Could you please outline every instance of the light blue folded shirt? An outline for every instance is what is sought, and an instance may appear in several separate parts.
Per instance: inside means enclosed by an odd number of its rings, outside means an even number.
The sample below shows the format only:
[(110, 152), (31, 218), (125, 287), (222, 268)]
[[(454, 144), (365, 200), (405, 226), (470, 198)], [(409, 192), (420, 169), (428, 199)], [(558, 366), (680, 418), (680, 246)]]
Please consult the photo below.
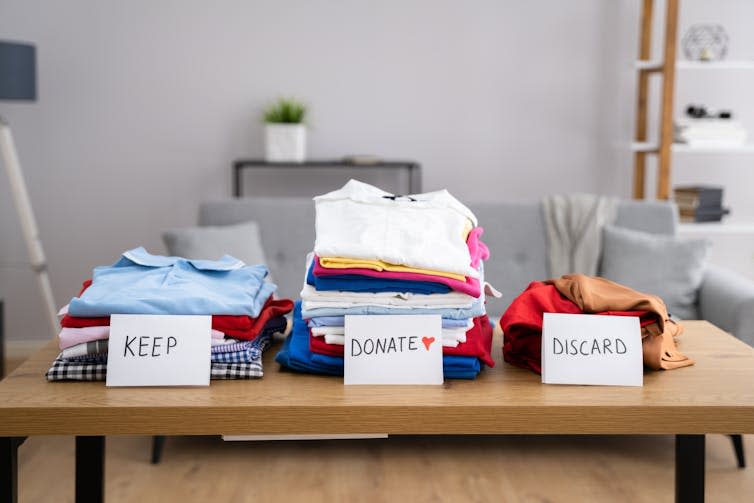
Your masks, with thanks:
[[(322, 316), (309, 319), (307, 321), (309, 327), (344, 327), (345, 321), (344, 316)], [(467, 327), (468, 323), (472, 319), (460, 319), (444, 318), (443, 316), (441, 325), (443, 329), (454, 328), (462, 328)]]
[(484, 304), (481, 299), (476, 299), (470, 308), (401, 308), (371, 305), (339, 308), (329, 307), (309, 309), (302, 309), (302, 317), (305, 319), (327, 316), (362, 315), (406, 315), (429, 314), (440, 314), (443, 318), (456, 319), (464, 319), (473, 318), (485, 314), (485, 309)]
[(168, 257), (149, 254), (142, 246), (126, 252), (114, 265), (94, 268), (92, 285), (84, 291), (82, 295), (71, 300), (68, 311), (71, 316), (82, 317), (96, 317), (114, 314), (232, 315), (245, 315), (257, 317), (266, 301), (276, 289), (276, 285), (264, 280), (269, 270), (263, 265), (248, 266), (236, 258), (226, 255), (217, 261), (207, 260), (191, 260), (178, 257)]

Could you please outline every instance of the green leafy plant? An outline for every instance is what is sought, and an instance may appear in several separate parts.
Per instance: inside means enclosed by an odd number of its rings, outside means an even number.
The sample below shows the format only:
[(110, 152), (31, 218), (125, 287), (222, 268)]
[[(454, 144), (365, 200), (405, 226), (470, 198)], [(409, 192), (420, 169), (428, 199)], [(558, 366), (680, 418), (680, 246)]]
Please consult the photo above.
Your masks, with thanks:
[(264, 112), (264, 123), (298, 124), (303, 122), (307, 110), (304, 104), (294, 99), (280, 98), (278, 101), (268, 107)]

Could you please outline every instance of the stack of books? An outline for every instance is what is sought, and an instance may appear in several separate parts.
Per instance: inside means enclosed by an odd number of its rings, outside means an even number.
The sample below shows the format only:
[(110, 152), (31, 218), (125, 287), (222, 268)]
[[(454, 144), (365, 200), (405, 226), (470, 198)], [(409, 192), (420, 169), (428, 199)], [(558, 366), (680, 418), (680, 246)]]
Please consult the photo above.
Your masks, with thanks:
[(680, 218), (681, 222), (717, 222), (722, 220), (722, 217), (730, 212), (730, 210), (722, 206), (723, 188), (714, 186), (690, 186), (688, 187), (678, 187), (674, 189), (674, 198), (679, 210)]

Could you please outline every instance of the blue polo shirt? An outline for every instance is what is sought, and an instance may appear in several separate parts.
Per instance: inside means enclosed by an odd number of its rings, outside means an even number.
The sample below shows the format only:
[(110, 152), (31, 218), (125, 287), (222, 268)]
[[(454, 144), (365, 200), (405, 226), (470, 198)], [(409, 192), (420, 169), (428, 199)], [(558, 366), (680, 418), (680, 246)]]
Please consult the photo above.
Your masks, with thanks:
[(265, 302), (277, 288), (274, 284), (264, 281), (269, 269), (262, 265), (248, 266), (239, 260), (227, 255), (216, 261), (208, 260), (190, 260), (179, 257), (168, 257), (149, 254), (142, 246), (126, 252), (114, 265), (94, 268), (92, 285), (84, 291), (82, 295), (71, 300), (68, 311), (70, 315), (78, 317), (96, 317), (114, 314), (234, 315), (258, 316)]

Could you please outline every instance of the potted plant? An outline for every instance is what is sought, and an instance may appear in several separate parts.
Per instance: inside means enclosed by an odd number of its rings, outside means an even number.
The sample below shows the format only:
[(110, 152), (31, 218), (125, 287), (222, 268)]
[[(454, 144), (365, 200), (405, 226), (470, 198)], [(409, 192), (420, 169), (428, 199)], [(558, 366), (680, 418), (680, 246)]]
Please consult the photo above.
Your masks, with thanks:
[(270, 162), (304, 162), (306, 155), (306, 127), (303, 123), (306, 112), (306, 105), (294, 99), (281, 98), (264, 111), (266, 160)]

